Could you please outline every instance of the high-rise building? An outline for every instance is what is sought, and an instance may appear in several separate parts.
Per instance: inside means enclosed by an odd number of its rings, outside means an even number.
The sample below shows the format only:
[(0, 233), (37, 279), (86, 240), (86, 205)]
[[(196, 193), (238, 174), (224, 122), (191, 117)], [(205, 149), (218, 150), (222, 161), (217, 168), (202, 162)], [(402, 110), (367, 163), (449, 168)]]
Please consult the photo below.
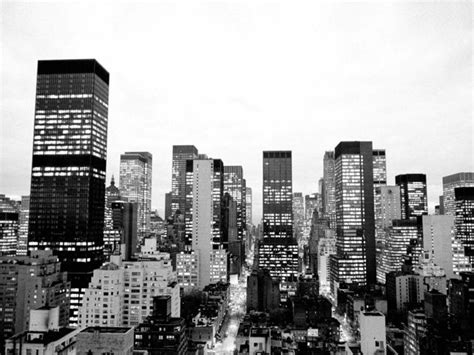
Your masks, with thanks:
[(18, 243), (16, 253), (16, 255), (27, 255), (28, 245), (28, 234), (29, 216), (30, 196), (22, 196), (21, 201), (21, 205), (19, 213), (19, 222)]
[(294, 192), (293, 195), (293, 225), (294, 235), (297, 241), (302, 237), (305, 217), (305, 207), (303, 195), (301, 192)]
[(271, 277), (268, 270), (254, 270), (247, 278), (247, 311), (253, 310), (263, 312), (267, 312), (280, 306), (280, 292), (279, 281), (275, 278)]
[(165, 194), (165, 221), (167, 221), (172, 215), (172, 192), (169, 192)]
[(239, 239), (243, 239), (245, 235), (246, 225), (246, 181), (243, 177), (243, 170), (241, 166), (224, 166), (224, 193), (226, 192), (230, 194), (230, 195), (237, 204), (237, 223), (238, 233)]
[(448, 279), (454, 278), (453, 261), (453, 250), (452, 246), (455, 236), (455, 229), (454, 216), (450, 215), (427, 215), (422, 217), (423, 243), (423, 250), (429, 252), (433, 259), (434, 263), (443, 268)]
[(415, 355), (420, 354), (421, 340), (426, 336), (427, 328), (427, 320), (424, 311), (421, 309), (415, 309), (408, 312), (408, 317), (407, 324), (405, 328), (404, 337), (404, 354), (409, 355)]
[(332, 228), (335, 228), (336, 212), (336, 206), (335, 183), (335, 159), (333, 151), (326, 151), (324, 156), (323, 163), (324, 167), (323, 180), (323, 187), (324, 187), (322, 200), (324, 201), (324, 205), (323, 209), (326, 216), (330, 218)]
[(50, 250), (43, 251), (31, 251), (30, 256), (8, 256), (0, 257), (0, 346), (5, 339), (14, 334), (28, 330), (30, 313), (30, 309), (37, 309), (43, 307), (59, 307), (59, 326), (64, 327), (68, 325), (70, 301), (69, 294), (71, 290), (71, 286), (66, 277), (66, 273), (60, 271), (61, 265), (57, 256), (53, 256)]
[(385, 317), (383, 313), (379, 312), (361, 312), (359, 317), (361, 341), (360, 342), (362, 354), (386, 354), (386, 332)]
[(116, 254), (119, 250), (119, 246), (124, 250), (120, 250), (121, 255), (123, 255), (125, 261), (132, 259), (137, 251), (137, 237), (138, 211), (137, 204), (134, 203), (116, 200), (111, 205), (113, 226), (113, 230), (118, 232), (118, 244), (115, 244), (113, 249)]
[(424, 174), (405, 174), (396, 176), (396, 185), (400, 186), (401, 208), (402, 219), (406, 219), (428, 214), (426, 175)]
[(455, 189), (462, 187), (474, 187), (474, 172), (461, 172), (443, 177), (442, 181), (443, 183), (443, 191), (442, 200), (440, 199), (440, 209), (443, 205), (443, 214), (456, 215), (455, 194)]
[(19, 212), (16, 203), (4, 195), (0, 195), (0, 256), (5, 255), (15, 255), (17, 250), (17, 246), (19, 234)]
[(387, 183), (386, 160), (386, 153), (384, 149), (373, 149), (373, 160), (374, 188), (388, 184)]
[(248, 225), (252, 225), (252, 190), (250, 187), (246, 187), (246, 222)]
[(462, 244), (464, 248), (464, 254), (468, 257), (471, 264), (471, 267), (474, 271), (474, 187), (463, 187), (459, 188), (455, 188), (455, 223), (456, 237)]
[(82, 298), (82, 289), (86, 287), (92, 275), (92, 271), (101, 265), (103, 260), (103, 239), (107, 138), (109, 74), (95, 59), (85, 60), (47, 60), (38, 62), (34, 129), (28, 246), (29, 250), (50, 249), (59, 257), (63, 270), (68, 272), (68, 279), (72, 281), (71, 300), (71, 325), (77, 324), (77, 310)]
[(185, 213), (187, 242), (198, 257), (198, 287), (202, 288), (210, 283), (227, 280), (227, 269), (225, 245), (223, 238), (224, 221), (223, 214), (223, 186), (224, 165), (220, 159), (196, 159), (187, 161), (186, 170), (186, 202)]
[(373, 157), (372, 142), (340, 142), (335, 149), (336, 232), (336, 254), (331, 260), (331, 278), (336, 284), (330, 286), (335, 286), (341, 282), (365, 284), (375, 284), (376, 278), (376, 259), (375, 236), (373, 172)]
[(419, 227), (416, 220), (393, 220), (391, 226), (387, 228), (385, 238), (383, 249), (381, 250), (380, 264), (377, 264), (377, 280), (382, 283), (385, 283), (386, 274), (393, 271), (401, 271), (404, 262), (404, 258), (408, 253), (408, 249), (412, 240), (417, 240), (419, 232)]
[(171, 214), (174, 214), (178, 210), (184, 215), (186, 200), (186, 161), (196, 159), (198, 158), (198, 151), (196, 147), (192, 145), (174, 145), (172, 155), (172, 175), (171, 208)]
[(107, 258), (113, 253), (118, 245), (120, 245), (120, 232), (116, 229), (114, 229), (112, 215), (112, 203), (116, 201), (121, 200), (120, 191), (115, 185), (115, 181), (113, 175), (112, 177), (110, 185), (106, 188), (105, 193), (104, 223), (104, 254)]
[(298, 246), (293, 235), (292, 178), (292, 155), (291, 151), (263, 151), (263, 239), (259, 245), (258, 256), (258, 265), (259, 269), (268, 269), (271, 277), (280, 277), (284, 283), (297, 277), (298, 269)]
[(129, 202), (137, 203), (138, 213), (137, 211), (138, 225), (138, 237), (140, 241), (147, 236), (150, 230), (151, 201), (152, 191), (152, 154), (148, 152), (127, 152), (120, 156), (120, 182), (119, 187), (121, 196)]

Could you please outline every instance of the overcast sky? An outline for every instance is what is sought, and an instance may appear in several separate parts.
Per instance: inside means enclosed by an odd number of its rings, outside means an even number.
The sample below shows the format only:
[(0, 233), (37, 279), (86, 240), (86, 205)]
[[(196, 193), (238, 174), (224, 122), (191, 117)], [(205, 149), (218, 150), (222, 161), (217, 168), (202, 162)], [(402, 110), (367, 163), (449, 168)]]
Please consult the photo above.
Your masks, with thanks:
[(107, 176), (118, 176), (119, 154), (125, 151), (150, 151), (153, 155), (153, 207), (164, 210), (164, 195), (171, 186), (171, 153), (173, 144), (194, 144), (200, 152), (222, 160), (227, 165), (243, 165), (247, 183), (254, 190), (254, 220), (261, 217), (262, 150), (293, 150), (293, 189), (304, 193), (317, 192), (324, 151), (333, 149), (341, 140), (372, 140), (375, 148), (386, 148), (389, 183), (394, 184), (394, 175), (402, 173), (427, 173), (430, 210), (442, 192), (441, 176), (463, 171), (473, 171), (472, 64), (472, 6), (470, 2), (429, 2), (363, 3), (234, 0), (205, 2), (201, 1), (137, 2), (26, 3), (1, 1), (1, 73), (0, 192), (12, 196), (29, 195), (37, 59), (95, 58), (110, 72)]

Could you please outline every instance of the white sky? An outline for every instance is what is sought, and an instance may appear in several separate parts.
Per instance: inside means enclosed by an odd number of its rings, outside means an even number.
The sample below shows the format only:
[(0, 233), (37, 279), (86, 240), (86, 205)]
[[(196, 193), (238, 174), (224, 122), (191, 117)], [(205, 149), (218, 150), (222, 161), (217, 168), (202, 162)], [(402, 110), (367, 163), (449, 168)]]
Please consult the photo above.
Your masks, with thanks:
[(171, 186), (171, 153), (173, 144), (194, 144), (200, 151), (229, 165), (243, 165), (247, 183), (254, 190), (254, 223), (261, 216), (262, 150), (281, 149), (293, 151), (294, 191), (317, 192), (324, 151), (332, 149), (342, 140), (373, 140), (375, 148), (386, 148), (389, 183), (394, 184), (394, 175), (402, 173), (427, 173), (430, 209), (437, 203), (442, 176), (461, 171), (473, 171), (472, 66), (472, 6), (470, 2), (429, 2), (364, 3), (234, 0), (230, 1), (108, 2), (58, 2), (42, 3), (1, 1), (1, 61), (0, 192), (13, 196), (29, 194), (37, 59), (96, 58), (110, 73), (107, 185), (112, 174), (118, 177), (119, 154), (125, 151), (150, 151), (153, 155), (153, 206), (164, 212), (164, 195)]

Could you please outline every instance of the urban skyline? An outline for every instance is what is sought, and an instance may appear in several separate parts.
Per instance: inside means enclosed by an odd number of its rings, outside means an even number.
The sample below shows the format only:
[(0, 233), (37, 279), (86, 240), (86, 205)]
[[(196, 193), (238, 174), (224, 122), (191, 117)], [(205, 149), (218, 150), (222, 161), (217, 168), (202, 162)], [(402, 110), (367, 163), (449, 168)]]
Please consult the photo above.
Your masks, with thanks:
[[(188, 52), (175, 48), (172, 39), (154, 36), (168, 55), (159, 54), (158, 64), (147, 61), (128, 74), (132, 61), (127, 56), (119, 57), (123, 47), (129, 45), (138, 53), (144, 50), (132, 44), (129, 36), (123, 36), (125, 42), (117, 46), (115, 32), (106, 27), (103, 37), (111, 45), (101, 46), (104, 42), (92, 39), (94, 30), (99, 30), (95, 15), (82, 17), (90, 28), (72, 45), (63, 46), (61, 40), (45, 44), (43, 35), (48, 28), (41, 26), (39, 20), (52, 16), (49, 6), (5, 4), (2, 86), (19, 90), (2, 90), (2, 141), (9, 147), (16, 147), (16, 155), (1, 154), (1, 166), (9, 166), (0, 179), (0, 190), (17, 198), (28, 193), (31, 162), (32, 118), (36, 60), (64, 58), (95, 58), (113, 74), (115, 91), (110, 92), (110, 117), (106, 181), (119, 176), (119, 155), (127, 151), (148, 151), (154, 155), (152, 208), (164, 215), (164, 195), (172, 190), (166, 174), (171, 166), (172, 144), (190, 144), (230, 165), (243, 165), (248, 186), (253, 188), (255, 222), (261, 219), (261, 168), (259, 160), (262, 150), (285, 149), (293, 151), (294, 191), (316, 192), (323, 169), (320, 157), (340, 141), (371, 140), (375, 147), (382, 146), (388, 152), (387, 183), (394, 184), (395, 174), (422, 173), (427, 175), (429, 209), (432, 213), (442, 189), (442, 177), (459, 172), (473, 170), (472, 156), (471, 83), (469, 20), (471, 3), (453, 4), (353, 4), (348, 7), (341, 6), (303, 5), (299, 8), (236, 4), (211, 7), (196, 5), (196, 12), (190, 13), (180, 6), (173, 10), (163, 6), (143, 5), (125, 23), (134, 24), (148, 13), (159, 13), (149, 34), (173, 32), (174, 26), (196, 25), (197, 33), (190, 39), (209, 51), (201, 55), (183, 72), (172, 62), (174, 57), (187, 56)], [(276, 85), (264, 63), (276, 60), (275, 64), (291, 73), (289, 61), (299, 57), (281, 56), (275, 41), (281, 39), (283, 45), (296, 49), (289, 39), (294, 37), (316, 45), (318, 52), (309, 48), (297, 51), (298, 56), (306, 59), (294, 74), (281, 74), (282, 85)], [(268, 38), (267, 45), (252, 62), (241, 56), (218, 54), (209, 44), (216, 40), (222, 41), (222, 36), (228, 36), (230, 42), (244, 54), (255, 47), (259, 39)], [(57, 21), (73, 25), (86, 9), (84, 5), (54, 5), (65, 12)], [(359, 34), (367, 38), (367, 50), (357, 47), (358, 37), (348, 30), (359, 25), (361, 20), (366, 26)], [(214, 55), (234, 66), (232, 71), (225, 70), (227, 85), (221, 79), (224, 67), (205, 61)], [(327, 69), (331, 67), (330, 58), (356, 57), (356, 63), (345, 68), (340, 60), (334, 63), (330, 85)], [(153, 80), (143, 85), (136, 80), (145, 69)], [(118, 21), (127, 13), (125, 5), (112, 10)], [(393, 60), (388, 55), (392, 51), (382, 43), (391, 42), (399, 51)], [(188, 31), (177, 31), (176, 39), (186, 44)], [(242, 122), (229, 131), (222, 117), (227, 117), (227, 122)], [(123, 134), (141, 137), (124, 145)], [(272, 135), (257, 133), (268, 124), (272, 127)], [(255, 32), (256, 39), (246, 39), (237, 34)], [(194, 134), (203, 123), (210, 128), (198, 136)], [(268, 11), (280, 20), (274, 23), (264, 15)], [(66, 24), (64, 33), (56, 33), (62, 39), (71, 34)], [(292, 126), (271, 123), (284, 121), (291, 117)], [(245, 151), (235, 150), (235, 143), (246, 144)], [(209, 83), (197, 89), (206, 74)], [(348, 48), (335, 45), (342, 37)], [(173, 128), (186, 124), (190, 125), (180, 132)], [(375, 34), (382, 24), (386, 26), (380, 35)], [(17, 55), (13, 46), (26, 49)], [(282, 26), (292, 28), (286, 37)], [(423, 140), (418, 139), (418, 132), (425, 132)], [(140, 23), (136, 29), (140, 34), (144, 29)], [(169, 18), (176, 18), (176, 24), (169, 24)], [(320, 24), (320, 31), (312, 26), (316, 22)], [(132, 112), (128, 102), (135, 101)], [(324, 40), (321, 30), (330, 37)], [(155, 53), (147, 53), (155, 61)], [(375, 54), (371, 59), (365, 52)], [(210, 18), (211, 24), (202, 26)], [(453, 72), (451, 63), (457, 63)]]

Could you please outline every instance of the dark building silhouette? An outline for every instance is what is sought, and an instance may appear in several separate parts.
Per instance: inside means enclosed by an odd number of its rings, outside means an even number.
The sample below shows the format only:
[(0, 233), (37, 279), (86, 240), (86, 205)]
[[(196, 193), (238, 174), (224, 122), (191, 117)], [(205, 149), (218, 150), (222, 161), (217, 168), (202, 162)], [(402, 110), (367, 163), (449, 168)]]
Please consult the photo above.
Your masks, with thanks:
[(263, 151), (263, 241), (259, 244), (258, 255), (258, 267), (264, 269), (268, 269), (272, 277), (280, 277), (283, 282), (296, 278), (298, 271), (298, 246), (293, 235), (293, 212), (292, 173), (292, 155), (291, 151)]
[(474, 187), (462, 187), (454, 189), (455, 199), (455, 220), (456, 236), (461, 242), (464, 248), (465, 255), (468, 256), (472, 267), (474, 264)]
[(147, 350), (149, 355), (183, 355), (187, 353), (187, 344), (188, 340), (186, 333), (185, 320), (182, 318), (171, 318), (171, 296), (156, 296), (153, 300), (153, 312), (151, 316), (147, 317), (145, 321), (136, 327), (135, 332), (135, 346), (134, 350)]
[[(111, 203), (113, 225), (113, 229), (119, 232), (120, 238), (120, 244), (125, 245), (125, 250), (121, 250), (124, 260), (131, 260), (137, 251), (137, 243), (138, 237), (137, 233), (138, 229), (138, 209), (136, 203), (121, 201), (116, 201)], [(114, 251), (119, 251), (119, 246), (117, 245)]]
[(173, 193), (169, 192), (165, 194), (165, 221), (172, 216), (172, 207), (171, 209), (172, 194)]
[(268, 270), (255, 270), (247, 277), (247, 311), (253, 310), (265, 312), (278, 308), (280, 304), (280, 287), (278, 279), (272, 278)]
[(402, 220), (403, 219), (415, 218), (419, 216), (428, 214), (426, 176), (425, 174), (404, 174), (395, 176), (396, 184), (400, 187), (401, 213)]
[(185, 213), (186, 195), (186, 161), (196, 159), (198, 158), (198, 151), (196, 147), (192, 145), (174, 145), (172, 153), (172, 180), (171, 203), (171, 213), (174, 214), (178, 209), (183, 214)]
[(95, 60), (47, 60), (38, 62), (33, 149), (28, 250), (51, 249), (59, 257), (63, 270), (68, 272), (68, 277), (72, 283), (71, 304), (71, 324), (77, 323), (77, 309), (81, 302), (83, 289), (87, 287), (94, 269), (100, 266), (103, 261), (104, 204), (107, 137), (109, 73)]

